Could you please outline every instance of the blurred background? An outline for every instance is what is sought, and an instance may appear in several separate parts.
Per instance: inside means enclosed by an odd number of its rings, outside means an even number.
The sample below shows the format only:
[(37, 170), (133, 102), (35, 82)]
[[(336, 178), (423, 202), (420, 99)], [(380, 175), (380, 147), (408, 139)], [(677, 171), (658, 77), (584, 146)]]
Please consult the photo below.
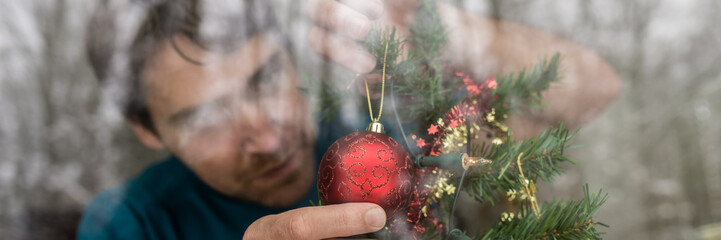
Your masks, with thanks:
[[(541, 0), (446, 0), (470, 12), (518, 22), (561, 35), (599, 53), (615, 68), (622, 80), (623, 89), (620, 96), (601, 116), (585, 126), (579, 133), (576, 142), (585, 145), (568, 153), (581, 164), (568, 167), (568, 173), (552, 184), (541, 185), (538, 190), (541, 200), (582, 197), (582, 185), (588, 183), (592, 190), (602, 189), (611, 196), (597, 215), (598, 220), (611, 226), (605, 230), (607, 239), (721, 239), (721, 173), (721, 37), (721, 2), (713, 0), (577, 0), (563, 1)], [(72, 238), (83, 207), (100, 190), (120, 184), (166, 154), (143, 149), (124, 123), (119, 111), (101, 91), (86, 61), (84, 53), (84, 30), (95, 1), (72, 0), (30, 1), (0, 0), (0, 239), (61, 239)], [(310, 26), (303, 13), (304, 1), (275, 0), (277, 15), (296, 43), (297, 56), (302, 57), (303, 71), (318, 76), (332, 77), (340, 71), (337, 67), (325, 64), (305, 46), (305, 37)]]

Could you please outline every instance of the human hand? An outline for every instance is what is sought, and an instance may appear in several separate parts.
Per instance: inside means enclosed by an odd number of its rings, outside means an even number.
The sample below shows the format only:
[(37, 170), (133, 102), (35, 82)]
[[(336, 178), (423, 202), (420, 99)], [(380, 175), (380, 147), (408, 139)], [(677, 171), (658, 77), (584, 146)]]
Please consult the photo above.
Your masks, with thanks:
[(355, 41), (360, 40), (366, 37), (370, 30), (372, 25), (371, 21), (379, 19), (383, 14), (385, 10), (384, 4), (379, 0), (309, 0), (306, 6), (306, 12), (308, 16), (313, 22), (314, 26), (310, 31), (308, 37), (309, 44), (312, 49), (318, 53), (354, 71), (361, 73), (366, 73), (372, 71), (376, 64), (376, 58), (365, 50)]
[(378, 231), (385, 225), (386, 217), (384, 210), (378, 205), (370, 203), (347, 203), (333, 205), (310, 207), (296, 209), (275, 215), (266, 216), (257, 220), (249, 226), (244, 235), (243, 240), (268, 239), (307, 239), (311, 240), (332, 238), (350, 236)]

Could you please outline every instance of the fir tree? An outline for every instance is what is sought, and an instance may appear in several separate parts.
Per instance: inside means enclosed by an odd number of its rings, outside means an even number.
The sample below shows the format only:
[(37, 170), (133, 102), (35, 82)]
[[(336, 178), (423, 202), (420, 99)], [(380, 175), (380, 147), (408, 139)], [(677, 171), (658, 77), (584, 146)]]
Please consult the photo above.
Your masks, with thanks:
[[(595, 228), (606, 225), (593, 220), (593, 216), (607, 198), (600, 192), (591, 195), (587, 185), (583, 189), (585, 197), (579, 200), (557, 201), (538, 203), (535, 198), (535, 183), (539, 180), (550, 182), (556, 177), (564, 173), (562, 163), (577, 163), (563, 154), (569, 146), (569, 141), (575, 136), (562, 123), (547, 130), (535, 137), (523, 140), (516, 140), (505, 123), (509, 114), (515, 114), (514, 108), (542, 108), (541, 92), (547, 89), (551, 83), (561, 79), (558, 70), (561, 58), (558, 54), (518, 73), (511, 73), (489, 79), (485, 82), (469, 81), (469, 77), (461, 73), (449, 72), (448, 62), (442, 56), (447, 40), (445, 27), (437, 12), (437, 2), (433, 0), (420, 0), (421, 4), (416, 13), (416, 23), (410, 28), (411, 36), (399, 36), (395, 30), (375, 27), (362, 43), (378, 60), (374, 73), (380, 73), (384, 66), (390, 79), (392, 107), (398, 126), (406, 137), (406, 130), (430, 143), (415, 153), (421, 156), (464, 152), (481, 162), (461, 172), (438, 169), (435, 178), (456, 191), (443, 191), (427, 199), (426, 206), (437, 210), (438, 222), (424, 221), (423, 239), (470, 239), (462, 230), (449, 228), (438, 228), (438, 223), (453, 224), (444, 217), (453, 211), (458, 194), (461, 190), (481, 203), (499, 204), (503, 200), (511, 200), (513, 210), (505, 213), (490, 230), (479, 234), (473, 239), (600, 239), (601, 233)], [(325, 83), (320, 85), (322, 111), (328, 115), (337, 111), (338, 104), (347, 94), (331, 85)], [(493, 144), (476, 144), (478, 137), (487, 134), (495, 139)], [(442, 126), (447, 127), (434, 134), (425, 130)], [(409, 151), (417, 150), (407, 139), (403, 139)], [(409, 49), (407, 56), (401, 56), (403, 48)], [(466, 149), (450, 146), (457, 144), (463, 145)], [(460, 123), (461, 127), (445, 126)], [(384, 62), (384, 53), (389, 60)], [(414, 129), (403, 129), (413, 125)]]

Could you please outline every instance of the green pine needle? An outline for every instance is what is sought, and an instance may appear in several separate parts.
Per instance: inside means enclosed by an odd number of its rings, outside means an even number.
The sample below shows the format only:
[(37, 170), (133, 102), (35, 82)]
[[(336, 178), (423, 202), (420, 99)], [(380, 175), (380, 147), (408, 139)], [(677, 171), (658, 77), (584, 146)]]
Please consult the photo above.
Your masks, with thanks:
[(327, 122), (332, 121), (335, 116), (338, 116), (341, 106), (342, 96), (347, 92), (336, 87), (333, 81), (323, 81), (304, 75), (304, 79), (308, 86), (307, 88), (299, 88), (300, 91), (309, 96), (318, 96), (318, 102), (312, 110), (316, 116), (320, 116), (321, 119)]
[[(463, 190), (476, 199), (488, 201), (493, 204), (508, 191), (522, 189), (524, 185), (521, 180), (516, 161), (519, 155), (523, 153), (521, 158), (522, 168), (526, 177), (534, 182), (539, 178), (547, 182), (551, 182), (555, 176), (559, 176), (565, 172), (560, 165), (567, 162), (576, 163), (573, 159), (566, 157), (563, 153), (569, 142), (576, 134), (569, 133), (562, 122), (558, 127), (548, 129), (536, 137), (516, 142), (509, 136), (503, 145), (484, 145), (472, 147), (472, 156), (480, 156), (493, 161), (489, 164), (469, 168)], [(448, 181), (457, 182), (457, 176)]]
[(506, 116), (510, 114), (512, 110), (527, 108), (527, 107), (536, 108), (542, 107), (542, 103), (541, 92), (549, 88), (550, 83), (559, 81), (561, 78), (558, 74), (561, 57), (558, 52), (551, 57), (550, 61), (544, 60), (529, 69), (524, 69), (516, 75), (512, 73), (501, 76), (497, 78), (497, 87), (492, 92), (497, 98), (492, 103), (492, 108), (495, 108), (497, 119), (502, 122), (505, 121)]
[(601, 239), (601, 233), (596, 228), (596, 226), (608, 227), (607, 225), (594, 221), (593, 216), (607, 199), (607, 194), (603, 194), (600, 190), (595, 194), (591, 195), (587, 185), (583, 187), (584, 194), (584, 198), (580, 200), (566, 201), (554, 201), (549, 203), (541, 204), (539, 216), (534, 215), (532, 208), (528, 204), (522, 205), (518, 213), (511, 219), (500, 220), (488, 231), (483, 235), (477, 238), (482, 240), (491, 239)]

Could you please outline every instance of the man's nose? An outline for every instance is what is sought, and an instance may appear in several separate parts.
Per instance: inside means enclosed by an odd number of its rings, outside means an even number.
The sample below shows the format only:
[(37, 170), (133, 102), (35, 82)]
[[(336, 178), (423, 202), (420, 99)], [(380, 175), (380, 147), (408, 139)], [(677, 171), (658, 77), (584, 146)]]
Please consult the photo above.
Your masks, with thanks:
[(281, 137), (280, 133), (271, 128), (268, 129), (254, 129), (249, 136), (244, 150), (250, 153), (274, 153), (278, 151), (280, 147), (281, 143)]
[(282, 133), (279, 126), (276, 126), (271, 120), (264, 116), (260, 115), (256, 115), (253, 117), (247, 116), (245, 127), (240, 129), (240, 133), (239, 134), (245, 138), (243, 149), (249, 153), (275, 153), (280, 149), (282, 141)]

